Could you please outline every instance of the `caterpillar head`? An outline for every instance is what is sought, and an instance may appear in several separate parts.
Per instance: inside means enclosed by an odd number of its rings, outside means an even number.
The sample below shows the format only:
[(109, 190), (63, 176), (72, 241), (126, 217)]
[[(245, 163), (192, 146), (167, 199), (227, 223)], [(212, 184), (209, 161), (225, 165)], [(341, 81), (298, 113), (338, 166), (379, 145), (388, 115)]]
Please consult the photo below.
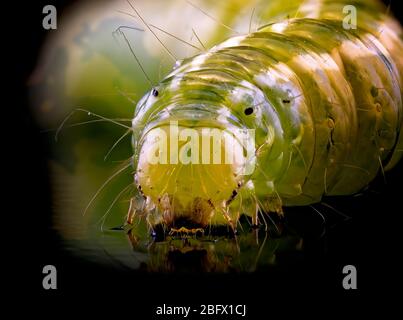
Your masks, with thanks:
[[(174, 103), (170, 101), (159, 106), (155, 105), (151, 108), (144, 108), (145, 101), (140, 107), (146, 112), (153, 111), (135, 137), (135, 149), (136, 169), (135, 180), (138, 188), (146, 199), (146, 210), (148, 214), (148, 219), (151, 224), (162, 223), (170, 227), (203, 227), (210, 223), (215, 224), (222, 224), (230, 222), (233, 218), (228, 215), (227, 206), (237, 195), (250, 170), (250, 166), (255, 151), (253, 132), (242, 128), (237, 118), (233, 116), (226, 107), (199, 101), (192, 103)], [(138, 126), (138, 119), (145, 117), (141, 113), (133, 121), (134, 131)], [(146, 99), (155, 100), (155, 92)], [(165, 98), (161, 97), (160, 103)]]

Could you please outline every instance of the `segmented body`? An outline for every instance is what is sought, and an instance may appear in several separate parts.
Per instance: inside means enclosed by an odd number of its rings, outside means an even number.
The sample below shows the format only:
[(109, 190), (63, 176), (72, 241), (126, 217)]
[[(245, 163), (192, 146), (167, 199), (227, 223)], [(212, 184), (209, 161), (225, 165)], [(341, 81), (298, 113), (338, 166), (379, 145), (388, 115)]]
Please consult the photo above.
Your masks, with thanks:
[[(323, 195), (350, 195), (356, 193), (371, 182), (380, 170), (390, 169), (402, 158), (403, 141), (401, 132), (403, 121), (402, 96), (403, 59), (400, 55), (403, 50), (400, 27), (392, 19), (376, 10), (377, 6), (371, 1), (315, 1), (322, 4), (312, 17), (311, 12), (302, 18), (289, 19), (262, 27), (256, 32), (235, 36), (203, 53), (183, 61), (150, 93), (139, 102), (133, 122), (135, 154), (137, 162), (142, 138), (152, 124), (173, 112), (179, 113), (188, 111), (182, 106), (215, 106), (214, 113), (217, 117), (223, 116), (222, 124), (232, 124), (232, 115), (236, 120), (238, 126), (256, 129), (256, 170), (250, 175), (243, 178), (242, 187), (237, 192), (244, 195), (244, 205), (252, 216), (255, 202), (262, 210), (280, 212), (282, 206), (305, 205), (320, 201)], [(358, 13), (358, 29), (345, 30), (342, 21), (345, 16), (342, 8), (348, 4), (356, 5)], [(151, 186), (142, 185), (143, 190), (149, 190)], [(252, 199), (250, 204), (245, 200)]]

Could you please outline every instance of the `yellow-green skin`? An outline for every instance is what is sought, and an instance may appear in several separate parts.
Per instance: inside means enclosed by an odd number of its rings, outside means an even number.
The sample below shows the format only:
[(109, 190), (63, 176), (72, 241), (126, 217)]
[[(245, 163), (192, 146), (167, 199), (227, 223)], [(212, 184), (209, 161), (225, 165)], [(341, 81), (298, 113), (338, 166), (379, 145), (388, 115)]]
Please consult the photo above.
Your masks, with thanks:
[[(387, 10), (376, 1), (309, 1), (316, 4), (316, 11), (303, 13), (302, 1), (294, 2), (294, 11), (289, 9), (289, 19), (261, 27), (257, 32), (235, 36), (201, 54), (180, 62), (171, 73), (154, 88), (158, 91), (158, 97), (148, 93), (138, 104), (133, 122), (135, 156), (136, 160), (141, 148), (140, 142), (147, 130), (158, 125), (164, 110), (169, 107), (180, 113), (181, 108), (192, 106), (205, 107), (218, 116), (211, 119), (212, 125), (223, 126), (230, 123), (242, 128), (256, 129), (256, 168), (252, 175), (243, 178), (243, 188), (249, 189), (244, 193), (252, 196), (263, 211), (281, 211), (281, 206), (305, 205), (321, 201), (322, 195), (349, 195), (357, 192), (370, 183), (381, 169), (391, 169), (403, 155), (402, 125), (403, 121), (402, 98), (403, 60), (400, 55), (403, 51), (401, 27), (390, 17), (384, 14)], [(346, 15), (343, 11), (344, 5), (354, 5), (357, 9), (358, 18), (357, 29), (345, 30), (342, 22)], [(230, 110), (230, 116), (223, 120), (217, 120), (223, 110)], [(254, 113), (246, 115), (245, 110), (251, 107)]]

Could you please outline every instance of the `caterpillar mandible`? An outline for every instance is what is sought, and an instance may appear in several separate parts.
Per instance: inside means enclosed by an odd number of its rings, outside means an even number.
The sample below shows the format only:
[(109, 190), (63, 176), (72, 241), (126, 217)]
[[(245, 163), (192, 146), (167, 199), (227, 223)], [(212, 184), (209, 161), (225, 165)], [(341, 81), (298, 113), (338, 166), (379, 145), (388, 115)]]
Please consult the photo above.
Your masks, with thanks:
[[(133, 120), (133, 135), (135, 182), (142, 197), (134, 198), (128, 215), (128, 223), (143, 215), (151, 226), (163, 224), (173, 231), (185, 227), (203, 228), (210, 224), (229, 224), (234, 229), (241, 213), (250, 216), (254, 225), (259, 224), (258, 211), (282, 213), (283, 206), (305, 205), (320, 202), (323, 195), (352, 195), (368, 185), (380, 171), (391, 169), (402, 157), (403, 142), (401, 131), (403, 122), (402, 113), (403, 46), (401, 29), (391, 17), (380, 12), (377, 1), (299, 1), (297, 17), (262, 26), (257, 31), (242, 35), (236, 35), (202, 53), (177, 63), (173, 71), (141, 99), (136, 108)], [(254, 130), (254, 153), (242, 163), (181, 163), (168, 151), (169, 139), (162, 144), (157, 134), (161, 133), (167, 138), (176, 133), (171, 130), (172, 123), (176, 124), (176, 130), (193, 129), (200, 147), (208, 129), (224, 130), (233, 136), (229, 144), (219, 141), (219, 149), (225, 153), (230, 144), (233, 148), (232, 154), (239, 157), (250, 143), (241, 144), (239, 130)], [(357, 29), (346, 30), (343, 26), (344, 13), (343, 9), (347, 4), (357, 7), (359, 17)], [(167, 163), (150, 162), (150, 157), (161, 155), (161, 148), (166, 148)], [(246, 174), (240, 173), (252, 158), (254, 162), (254, 171)], [(197, 161), (202, 157), (203, 151), (192, 158), (193, 149), (185, 148), (190, 158)], [(316, 8), (308, 14), (302, 13), (309, 3)], [(185, 140), (179, 140), (175, 150), (185, 147)], [(214, 156), (209, 148), (208, 155)]]

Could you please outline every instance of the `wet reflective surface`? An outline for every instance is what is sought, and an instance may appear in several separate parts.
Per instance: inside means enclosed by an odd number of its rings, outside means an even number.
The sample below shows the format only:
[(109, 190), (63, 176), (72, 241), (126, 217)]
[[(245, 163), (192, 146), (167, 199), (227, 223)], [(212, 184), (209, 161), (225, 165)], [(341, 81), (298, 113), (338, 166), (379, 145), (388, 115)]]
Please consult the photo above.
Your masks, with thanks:
[(163, 239), (151, 238), (145, 241), (136, 236), (135, 230), (131, 230), (127, 235), (140, 268), (153, 272), (251, 272), (259, 268), (277, 264), (276, 255), (288, 252), (293, 254), (297, 258), (303, 246), (303, 240), (297, 236), (289, 235), (281, 237), (273, 238), (263, 230), (254, 230), (241, 232), (236, 237), (207, 235), (199, 236), (190, 236), (184, 235), (168, 236)]
[[(311, 208), (289, 209), (289, 218), (265, 217), (273, 220), (267, 224), (267, 232), (264, 225), (257, 229), (251, 227), (249, 219), (244, 216), (240, 219), (237, 235), (233, 235), (229, 227), (207, 228), (204, 233), (191, 234), (186, 232), (168, 233), (157, 227), (152, 234), (144, 221), (138, 222), (133, 226), (102, 229), (94, 225), (87, 230), (85, 236), (80, 239), (66, 239), (66, 245), (74, 254), (96, 262), (121, 268), (140, 271), (164, 273), (178, 272), (183, 273), (205, 272), (212, 273), (230, 273), (263, 271), (271, 268), (302, 264), (312, 250), (325, 252), (323, 245), (326, 238), (326, 227), (321, 215)], [(341, 225), (348, 223), (348, 219), (339, 215), (335, 217)], [(322, 213), (326, 214), (322, 207)]]

